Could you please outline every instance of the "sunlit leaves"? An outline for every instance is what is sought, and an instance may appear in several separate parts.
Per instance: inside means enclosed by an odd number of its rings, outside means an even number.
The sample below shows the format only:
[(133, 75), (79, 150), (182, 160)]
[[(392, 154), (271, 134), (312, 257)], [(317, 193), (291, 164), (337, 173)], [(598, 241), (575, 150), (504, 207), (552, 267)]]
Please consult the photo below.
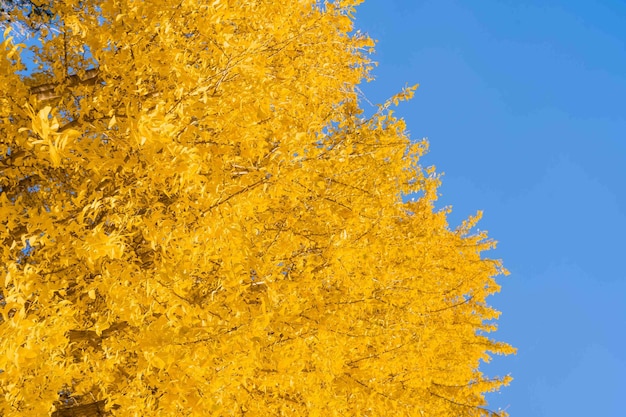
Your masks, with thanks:
[[(505, 272), (499, 261), (484, 259), (480, 253), (493, 247), (485, 232), (474, 232), (475, 217), (451, 231), (444, 211), (434, 210), (439, 180), (433, 168), (422, 169), (419, 163), (428, 143), (409, 141), (403, 121), (394, 117), (390, 107), (411, 97), (416, 87), (404, 89), (367, 118), (361, 110), (356, 85), (369, 76), (371, 39), (351, 30), (355, 0), (320, 4), (316, 2), (159, 2), (91, 1), (54, 3), (51, 26), (34, 51), (39, 70), (27, 80), (19, 78), (19, 52), (8, 39), (3, 43), (0, 76), (9, 88), (1, 92), (0, 223), (2, 285), (0, 346), (7, 355), (0, 360), (0, 415), (45, 415), (53, 411), (102, 403), (114, 415), (416, 415), (485, 415), (483, 393), (507, 384), (508, 378), (486, 379), (479, 371), (480, 362), (513, 349), (484, 337), (499, 314), (486, 304), (486, 297), (499, 290), (493, 276)], [(414, 192), (418, 200), (402, 202)]]

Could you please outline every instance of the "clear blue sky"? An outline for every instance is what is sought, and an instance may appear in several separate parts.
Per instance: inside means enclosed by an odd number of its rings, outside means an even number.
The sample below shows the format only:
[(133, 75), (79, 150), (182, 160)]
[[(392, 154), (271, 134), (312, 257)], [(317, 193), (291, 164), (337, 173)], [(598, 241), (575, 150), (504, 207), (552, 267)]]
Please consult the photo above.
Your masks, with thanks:
[(440, 204), (453, 206), (452, 226), (479, 209), (485, 210), (480, 227), (500, 242), (492, 257), (503, 258), (512, 275), (501, 280), (503, 290), (490, 301), (503, 312), (495, 338), (514, 344), (520, 350), (515, 357), (497, 358), (483, 369), (489, 374), (513, 374), (513, 385), (488, 398), (493, 409), (504, 408), (514, 417), (626, 416), (626, 199), (626, 1), (524, 0), (366, 0), (357, 11), (357, 27), (379, 41), (374, 59), (380, 65), (373, 71), (377, 80), (362, 87), (370, 101), (380, 103), (407, 84), (421, 83), (414, 99), (396, 112), (405, 118), (413, 139), (428, 137), (432, 148), (424, 163), (444, 172)]

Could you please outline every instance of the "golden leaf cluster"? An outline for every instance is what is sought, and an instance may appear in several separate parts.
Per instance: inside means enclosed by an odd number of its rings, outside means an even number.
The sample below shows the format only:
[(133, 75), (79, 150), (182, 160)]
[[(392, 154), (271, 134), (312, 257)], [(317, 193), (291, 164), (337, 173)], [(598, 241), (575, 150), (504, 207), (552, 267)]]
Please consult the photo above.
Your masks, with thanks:
[[(512, 354), (513, 348), (486, 337), (499, 313), (487, 306), (485, 298), (499, 289), (493, 277), (505, 271), (499, 262), (480, 255), (495, 244), (483, 233), (472, 233), (477, 217), (451, 231), (444, 211), (434, 209), (439, 180), (433, 169), (422, 169), (418, 159), (427, 149), (426, 142), (410, 142), (403, 121), (394, 117), (389, 107), (412, 96), (414, 86), (397, 95), (367, 118), (360, 106), (357, 84), (369, 77), (372, 40), (353, 29), (354, 0), (320, 3), (315, 1), (233, 0), (73, 0), (50, 3), (50, 13), (13, 13), (36, 30), (38, 43), (31, 48), (37, 68), (25, 78), (21, 58), (25, 48), (5, 33), (0, 53), (0, 416), (46, 415), (189, 416), (273, 415), (296, 416), (476, 416), (494, 414), (485, 408), (484, 394), (508, 383), (508, 377), (489, 379), (478, 368), (492, 354)], [(402, 198), (415, 193), (421, 197), (408, 203)]]

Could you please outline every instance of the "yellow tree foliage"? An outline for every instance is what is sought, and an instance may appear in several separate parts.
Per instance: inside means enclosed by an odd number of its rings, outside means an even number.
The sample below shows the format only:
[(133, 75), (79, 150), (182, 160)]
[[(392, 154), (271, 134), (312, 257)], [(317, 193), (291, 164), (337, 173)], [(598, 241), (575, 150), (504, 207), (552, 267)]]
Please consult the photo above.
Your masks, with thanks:
[[(486, 337), (499, 313), (486, 304), (486, 297), (499, 289), (493, 277), (505, 271), (499, 261), (480, 257), (495, 242), (472, 230), (479, 216), (452, 230), (446, 222), (447, 211), (433, 208), (439, 180), (433, 169), (422, 169), (417, 161), (428, 145), (409, 141), (403, 121), (394, 117), (389, 107), (411, 97), (414, 88), (405, 89), (368, 118), (360, 108), (356, 85), (369, 77), (372, 40), (352, 29), (355, 0), (333, 2), (256, 0), (72, 0), (50, 3), (48, 13), (13, 10), (14, 19), (30, 25), (40, 43), (32, 49), (37, 70), (27, 78), (21, 72), (23, 49), (6, 30), (0, 50), (0, 416), (86, 415), (146, 416), (473, 416), (496, 415), (485, 407), (484, 393), (499, 389), (509, 378), (487, 378), (478, 367), (493, 354), (510, 354), (513, 348)], [(421, 198), (403, 202), (413, 192)]]

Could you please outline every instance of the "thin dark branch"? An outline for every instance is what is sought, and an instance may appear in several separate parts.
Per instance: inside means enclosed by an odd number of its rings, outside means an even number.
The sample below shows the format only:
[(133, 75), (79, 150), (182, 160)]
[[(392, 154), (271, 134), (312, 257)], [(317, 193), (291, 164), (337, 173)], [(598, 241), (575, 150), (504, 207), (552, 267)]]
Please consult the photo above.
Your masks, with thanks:
[(458, 406), (468, 408), (477, 409), (485, 413), (491, 417), (502, 417), (502, 414), (488, 409), (486, 408), (474, 405), (461, 403), (450, 399), (436, 393), (430, 390), (427, 391), (433, 396), (441, 399)]

